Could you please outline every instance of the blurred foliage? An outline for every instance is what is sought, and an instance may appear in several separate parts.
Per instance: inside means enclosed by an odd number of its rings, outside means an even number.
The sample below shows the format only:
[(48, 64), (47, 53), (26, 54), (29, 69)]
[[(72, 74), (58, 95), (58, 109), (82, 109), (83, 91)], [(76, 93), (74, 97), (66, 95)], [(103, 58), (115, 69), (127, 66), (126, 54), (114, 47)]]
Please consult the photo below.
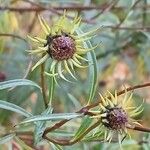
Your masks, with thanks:
[[(105, 94), (107, 90), (113, 91), (116, 90), (123, 89), (122, 85), (129, 86), (135, 85), (150, 81), (150, 16), (150, 0), (119, 0), (115, 3), (111, 0), (32, 0), (33, 4), (25, 0), (0, 0), (0, 81), (5, 81), (12, 79), (20, 79), (24, 77), (28, 70), (31, 58), (25, 50), (29, 49), (31, 47), (29, 41), (28, 43), (27, 35), (43, 35), (39, 22), (37, 18), (38, 13), (48, 21), (50, 25), (58, 18), (59, 14), (63, 14), (62, 10), (58, 11), (60, 7), (66, 7), (91, 6), (102, 6), (98, 9), (84, 10), (74, 9), (68, 13), (70, 16), (74, 16), (77, 11), (82, 16), (83, 20), (81, 27), (83, 31), (87, 31), (91, 29), (100, 28), (100, 30), (97, 34), (91, 41), (92, 45), (101, 44), (95, 51), (98, 63), (98, 85), (96, 93), (99, 92)], [(89, 92), (89, 86), (87, 80), (88, 70), (84, 69), (84, 70), (77, 69), (78, 77), (78, 81), (72, 84), (63, 81), (59, 81), (60, 85), (56, 87), (53, 102), (53, 113), (70, 112), (74, 112), (87, 104)], [(41, 114), (44, 110), (44, 105), (41, 93), (36, 88), (30, 87), (18, 87), (8, 90), (0, 90), (0, 99), (17, 105), (25, 109), (35, 115)], [(150, 150), (150, 135), (140, 133), (132, 134), (135, 140), (127, 139), (123, 142), (123, 148), (127, 150), (135, 149), (136, 150)], [(120, 148), (117, 143), (105, 144), (97, 141), (97, 139), (93, 142), (84, 142), (68, 147), (62, 147), (66, 150), (84, 150), (115, 150)], [(142, 99), (145, 99), (144, 111), (140, 117), (138, 118), (143, 120), (142, 124), (147, 126), (150, 125), (150, 98), (149, 89), (143, 89), (134, 92), (134, 102), (140, 104)], [(13, 126), (20, 122), (23, 118), (16, 114), (5, 110), (0, 110), (0, 134), (4, 134), (13, 128)], [(73, 123), (65, 127), (67, 132), (62, 129), (62, 131), (55, 133), (51, 133), (59, 137), (61, 135), (71, 136), (79, 128), (80, 124), (83, 120), (77, 120)], [(39, 6), (49, 8), (54, 7), (54, 10), (40, 11), (36, 12), (32, 11), (16, 11), (2, 10), (2, 7), (8, 7), (21, 8), (28, 7), (35, 8), (34, 3)], [(40, 84), (40, 69), (36, 69), (35, 71), (29, 73), (26, 78)], [(4, 150), (11, 146), (11, 141), (9, 144), (5, 144)], [(50, 145), (55, 149), (59, 149), (58, 145)], [(98, 101), (98, 94), (95, 95), (94, 101)], [(37, 59), (33, 58), (33, 63), (35, 63)], [(22, 38), (18, 38), (12, 35), (20, 36)], [(113, 7), (106, 7), (113, 4), (114, 3)], [(47, 79), (47, 83), (50, 83), (49, 79)], [(3, 150), (3, 149), (0, 145), (0, 150)]]

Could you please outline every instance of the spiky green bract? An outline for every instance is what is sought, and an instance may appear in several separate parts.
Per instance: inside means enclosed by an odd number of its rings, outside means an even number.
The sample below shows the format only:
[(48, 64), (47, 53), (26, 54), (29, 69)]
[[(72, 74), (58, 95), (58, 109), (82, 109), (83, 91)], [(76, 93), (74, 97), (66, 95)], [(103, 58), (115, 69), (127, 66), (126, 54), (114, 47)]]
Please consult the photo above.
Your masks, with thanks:
[(41, 54), (42, 58), (33, 66), (32, 70), (33, 70), (37, 67), (43, 63), (48, 59), (52, 59), (50, 66), (50, 70), (45, 74), (54, 77), (55, 82), (56, 80), (57, 75), (58, 76), (67, 81), (68, 81), (65, 76), (64, 73), (68, 72), (75, 80), (76, 78), (74, 74), (74, 67), (83, 68), (87, 67), (87, 65), (82, 65), (82, 61), (88, 62), (88, 60), (81, 55), (83, 55), (87, 53), (89, 51), (93, 50), (97, 47), (95, 46), (91, 48), (85, 48), (84, 43), (85, 42), (93, 37), (93, 32), (94, 34), (96, 30), (90, 31), (86, 33), (84, 33), (80, 35), (77, 34), (76, 31), (79, 27), (81, 22), (81, 18), (76, 15), (74, 19), (72, 21), (67, 18), (64, 11), (64, 15), (51, 27), (49, 27), (49, 26), (45, 20), (41, 17), (39, 17), (39, 21), (45, 34), (45, 38), (33, 37), (28, 36), (32, 41), (37, 43), (39, 46), (34, 50), (29, 50), (29, 53), (33, 54)]

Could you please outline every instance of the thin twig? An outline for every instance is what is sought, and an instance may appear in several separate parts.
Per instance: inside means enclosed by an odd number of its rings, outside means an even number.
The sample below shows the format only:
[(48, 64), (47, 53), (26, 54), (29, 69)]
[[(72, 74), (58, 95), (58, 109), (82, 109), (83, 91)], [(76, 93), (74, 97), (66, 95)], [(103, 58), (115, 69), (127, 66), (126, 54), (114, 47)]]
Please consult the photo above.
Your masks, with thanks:
[[(64, 145), (62, 146), (67, 145), (72, 145), (82, 140), (85, 135), (86, 135), (91, 131), (97, 127), (101, 122), (101, 120), (98, 120), (97, 122), (92, 125), (92, 126), (87, 129), (82, 133), (80, 135), (78, 138), (71, 140), (73, 139), (66, 139), (68, 140), (60, 139), (56, 139), (47, 137), (49, 136), (44, 135), (43, 138), (49, 141), (54, 143), (55, 144)], [(140, 127), (135, 126), (135, 127), (131, 129), (134, 130), (145, 132), (150, 132), (150, 128)], [(103, 141), (105, 140), (100, 140)]]
[[(98, 15), (102, 15), (102, 14), (111, 10), (118, 2), (118, 0), (114, 0), (116, 1), (112, 0), (110, 4), (103, 9), (102, 10)], [(93, 17), (92, 19), (94, 19)]]
[(120, 52), (123, 48), (125, 46), (121, 47), (118, 47), (114, 49), (109, 50), (103, 53), (97, 54), (96, 57), (97, 60), (101, 58), (103, 58), (109, 55), (110, 54), (120, 54)]
[[(127, 92), (131, 91), (142, 88), (147, 87), (149, 87), (150, 86), (150, 82), (143, 84), (130, 87), (129, 87), (125, 90), (123, 90), (117, 93), (117, 96), (119, 96), (123, 94), (127, 91)], [(90, 109), (95, 107), (99, 105), (99, 103), (100, 103), (102, 102), (97, 102), (95, 103), (90, 105), (85, 107), (85, 108), (89, 110)], [(107, 97), (110, 98), (112, 97)]]
[[(65, 119), (55, 124), (54, 126), (46, 128), (46, 130), (44, 132), (43, 136), (44, 136), (50, 132), (56, 130), (58, 128), (59, 128), (72, 119), (66, 120), (68, 119)], [(94, 114), (89, 114), (89, 109), (93, 108), (99, 105), (99, 103), (101, 103), (100, 99), (99, 101), (93, 104), (86, 106), (82, 108), (78, 111), (76, 112), (79, 113), (85, 113), (83, 114), (91, 116)], [(150, 86), (150, 81), (149, 83), (141, 84), (143, 85), (138, 85), (131, 87), (130, 87), (125, 90), (123, 90), (117, 93), (117, 96), (119, 96), (123, 94), (127, 91), (133, 91), (133, 90), (142, 88)], [(112, 97), (108, 97), (109, 99)]]
[[(129, 10), (129, 12), (135, 8), (136, 6), (141, 0), (137, 0)], [(122, 21), (120, 21), (120, 23), (115, 27), (120, 27), (123, 23), (126, 18), (127, 18), (128, 14), (129, 13), (127, 13)]]
[(125, 30), (138, 31), (150, 31), (150, 26), (146, 27), (126, 27), (112, 26), (103, 26), (103, 28), (108, 28), (120, 30)]
[[(62, 10), (73, 11), (82, 11), (97, 10), (102, 10), (107, 7), (109, 7), (105, 5), (101, 5), (95, 6), (96, 5), (90, 6), (84, 6), (78, 5), (76, 6), (60, 6), (56, 7), (58, 6), (48, 7), (17, 7), (19, 8), (15, 7), (8, 7), (0, 6), (0, 11), (3, 11), (7, 10), (17, 12), (23, 13), (26, 12), (33, 12), (38, 11), (36, 12), (45, 11), (51, 11), (51, 9), (55, 10), (59, 10), (64, 11)], [(143, 6), (138, 6), (133, 9), (135, 9), (150, 8), (150, 5), (141, 5)], [(113, 9), (118, 9), (120, 10), (125, 9), (129, 9), (126, 7), (119, 7), (115, 6), (117, 7), (113, 7)]]
[(143, 127), (137, 126), (136, 126), (133, 128), (131, 129), (134, 130), (145, 132), (150, 132), (150, 128)]
[(78, 138), (72, 140), (72, 139), (65, 140), (63, 139), (59, 139), (49, 138), (48, 136), (44, 135), (43, 138), (55, 144), (64, 145), (62, 146), (67, 145), (72, 145), (82, 140), (82, 138), (86, 135), (91, 131), (97, 127), (101, 122), (101, 120), (98, 121), (92, 125), (92, 126), (87, 129), (81, 134), (80, 135)]
[(31, 136), (32, 134), (33, 136), (33, 132), (31, 131), (14, 131), (16, 132), (12, 132), (16, 134), (16, 136), (27, 135)]
[(13, 34), (9, 33), (0, 33), (0, 36), (3, 36), (15, 38), (22, 40), (27, 43), (28, 43), (26, 39), (18, 35)]
[[(74, 139), (60, 139), (50, 138), (46, 135), (50, 132), (55, 130), (59, 128), (67, 122), (71, 120), (72, 119), (66, 120), (68, 119), (63, 119), (65, 120), (62, 120), (54, 125), (54, 126), (46, 128), (45, 132), (44, 130), (43, 138), (55, 144), (64, 145), (72, 145), (82, 140), (82, 138), (92, 130), (97, 127), (100, 123), (100, 119), (99, 121), (95, 123), (82, 133), (78, 138)], [(78, 111), (76, 112), (80, 113), (84, 113), (84, 115), (88, 115), (91, 116), (94, 114), (89, 113), (88, 110), (95, 107), (99, 105), (100, 102), (101, 104), (101, 101), (98, 102), (84, 107)], [(150, 81), (149, 83), (141, 84), (143, 85), (138, 85), (131, 87), (130, 87), (125, 90), (123, 90), (117, 93), (118, 97), (119, 96), (123, 94), (127, 91), (133, 91), (133, 90), (142, 88), (150, 86)], [(150, 132), (150, 128), (136, 126), (132, 128), (129, 129), (145, 132)], [(26, 131), (24, 132), (15, 132), (17, 136), (27, 135), (31, 135), (34, 133), (31, 131)], [(108, 98), (110, 98), (109, 96)]]
[(59, 128), (70, 120), (72, 119), (65, 119), (55, 124), (54, 126), (46, 128), (46, 129), (43, 134), (43, 136), (47, 135), (49, 132), (54, 131), (54, 130)]

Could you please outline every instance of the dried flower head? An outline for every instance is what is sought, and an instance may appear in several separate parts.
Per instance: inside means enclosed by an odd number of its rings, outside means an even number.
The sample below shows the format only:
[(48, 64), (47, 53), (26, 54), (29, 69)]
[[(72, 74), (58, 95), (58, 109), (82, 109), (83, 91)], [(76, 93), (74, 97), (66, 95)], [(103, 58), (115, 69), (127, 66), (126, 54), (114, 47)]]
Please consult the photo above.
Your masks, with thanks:
[(119, 143), (121, 144), (121, 141), (128, 135), (130, 136), (127, 130), (127, 128), (133, 128), (136, 124), (139, 125), (141, 125), (133, 118), (142, 112), (143, 111), (142, 104), (138, 107), (134, 107), (129, 104), (131, 104), (130, 101), (132, 98), (132, 92), (129, 97), (126, 90), (126, 92), (123, 100), (118, 100), (117, 92), (115, 92), (115, 95), (112, 94), (108, 91), (109, 96), (107, 97), (103, 97), (100, 93), (101, 103), (98, 105), (100, 106), (100, 110), (94, 118), (102, 119), (101, 120), (101, 130), (104, 131), (104, 137), (105, 141), (109, 141), (110, 142), (112, 140), (113, 136), (117, 134)]
[(42, 27), (46, 35), (44, 39), (37, 37), (31, 38), (33, 37), (29, 37), (31, 40), (39, 44), (39, 47), (35, 50), (30, 50), (28, 51), (32, 54), (42, 54), (42, 58), (38, 61), (32, 69), (33, 70), (38, 66), (45, 62), (48, 58), (52, 59), (52, 62), (50, 68), (50, 73), (46, 73), (47, 75), (54, 76), (58, 75), (63, 79), (68, 81), (63, 74), (64, 71), (66, 71), (75, 79), (76, 79), (73, 73), (74, 69), (74, 66), (81, 68), (88, 67), (81, 64), (81, 60), (86, 62), (89, 61), (82, 56), (81, 55), (85, 54), (89, 51), (95, 49), (96, 47), (97, 46), (90, 48), (85, 47), (85, 46), (84, 42), (92, 37), (91, 34), (96, 30), (85, 33), (79, 35), (76, 31), (78, 29), (81, 22), (81, 18), (77, 16), (71, 22), (65, 15), (65, 11), (64, 14), (52, 27), (49, 27), (45, 20), (39, 16), (39, 20)]

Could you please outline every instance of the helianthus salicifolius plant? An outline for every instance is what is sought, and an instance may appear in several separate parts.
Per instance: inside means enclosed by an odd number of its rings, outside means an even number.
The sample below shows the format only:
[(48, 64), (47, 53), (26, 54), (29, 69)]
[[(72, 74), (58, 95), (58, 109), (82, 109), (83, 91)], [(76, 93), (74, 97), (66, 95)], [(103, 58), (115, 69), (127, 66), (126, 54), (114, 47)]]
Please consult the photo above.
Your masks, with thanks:
[(67, 72), (75, 79), (76, 79), (74, 75), (74, 67), (83, 68), (87, 67), (89, 65), (83, 65), (82, 66), (81, 61), (89, 62), (88, 61), (83, 55), (90, 51), (96, 49), (97, 45), (91, 48), (89, 48), (85, 47), (85, 42), (95, 35), (92, 34), (97, 30), (94, 30), (84, 33), (80, 35), (76, 32), (79, 28), (81, 22), (81, 18), (76, 15), (74, 19), (70, 21), (66, 16), (64, 11), (64, 15), (58, 19), (54, 25), (50, 27), (47, 23), (43, 18), (39, 16), (39, 20), (43, 30), (45, 34), (45, 38), (33, 37), (28, 37), (33, 41), (40, 45), (34, 50), (29, 50), (29, 53), (33, 54), (41, 54), (42, 58), (33, 66), (32, 70), (33, 70), (40, 65), (45, 62), (47, 61), (45, 60), (51, 59), (50, 70), (45, 74), (52, 76), (55, 78), (57, 75), (64, 79), (68, 81), (64, 75), (65, 72)]
[[(121, 148), (121, 143), (128, 134), (130, 138), (130, 135), (128, 131), (128, 128), (132, 129), (133, 128), (137, 125), (141, 126), (141, 124), (136, 121), (138, 120), (135, 119), (133, 119), (143, 111), (143, 107), (142, 103), (141, 105), (137, 107), (131, 106), (131, 101), (133, 93), (132, 93), (129, 95), (128, 95), (126, 90), (125, 95), (123, 99), (118, 99), (117, 93), (116, 91), (114, 95), (108, 91), (108, 95), (107, 97), (103, 97), (100, 93), (101, 102), (99, 105), (99, 109), (98, 111), (94, 111), (96, 112), (95, 116), (92, 118), (101, 119), (100, 129), (104, 135), (104, 140), (107, 141), (111, 142), (114, 136), (115, 137), (117, 135), (118, 142), (119, 142)], [(92, 112), (94, 112), (93, 110)]]

